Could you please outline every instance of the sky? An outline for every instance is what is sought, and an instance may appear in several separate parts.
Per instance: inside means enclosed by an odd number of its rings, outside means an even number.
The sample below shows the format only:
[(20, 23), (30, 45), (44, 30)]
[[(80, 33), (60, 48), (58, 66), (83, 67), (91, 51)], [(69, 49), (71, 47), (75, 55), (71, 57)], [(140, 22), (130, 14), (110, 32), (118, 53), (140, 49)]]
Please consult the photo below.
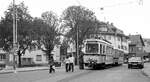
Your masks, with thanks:
[[(102, 21), (113, 23), (114, 25), (115, 26), (120, 29), (123, 30), (126, 35), (133, 34), (141, 34), (143, 38), (150, 38), (150, 32), (149, 27), (150, 29), (150, 22), (149, 24), (150, 18), (150, 10), (149, 12), (150, 4), (150, 0), (15, 0), (16, 4), (18, 4), (23, 1), (24, 1), (25, 5), (28, 6), (29, 13), (34, 17), (40, 17), (43, 12), (47, 11), (51, 11), (55, 12), (59, 17), (65, 9), (70, 6), (75, 5), (81, 5), (93, 11), (99, 20)], [(12, 3), (13, 0), (0, 0), (0, 17), (3, 17), (4, 15), (4, 11), (6, 11), (10, 3)], [(100, 9), (103, 8), (103, 10)]]

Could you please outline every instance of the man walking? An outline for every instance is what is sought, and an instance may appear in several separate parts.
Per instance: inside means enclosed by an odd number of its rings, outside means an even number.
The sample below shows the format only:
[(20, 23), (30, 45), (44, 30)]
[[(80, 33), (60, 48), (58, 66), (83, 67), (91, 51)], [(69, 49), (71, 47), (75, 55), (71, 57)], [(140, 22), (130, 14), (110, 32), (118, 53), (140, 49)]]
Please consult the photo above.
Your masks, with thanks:
[(50, 59), (49, 64), (50, 68), (49, 69), (49, 73), (55, 72), (55, 68), (53, 56), (51, 56)]

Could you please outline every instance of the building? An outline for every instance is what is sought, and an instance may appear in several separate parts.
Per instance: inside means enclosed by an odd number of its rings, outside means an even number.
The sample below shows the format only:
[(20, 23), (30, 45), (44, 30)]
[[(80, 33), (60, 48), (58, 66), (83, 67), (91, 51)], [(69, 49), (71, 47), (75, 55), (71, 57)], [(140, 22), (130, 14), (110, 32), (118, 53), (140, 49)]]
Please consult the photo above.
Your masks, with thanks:
[(137, 56), (141, 57), (145, 56), (144, 46), (145, 46), (143, 39), (141, 35), (129, 35), (129, 41), (130, 39), (129, 48), (129, 53), (128, 57)]
[(8, 58), (8, 53), (4, 51), (1, 49), (0, 50), (0, 69), (6, 68), (4, 67), (6, 66), (8, 61), (9, 61)]
[(38, 49), (36, 50), (31, 50), (33, 51), (27, 50), (26, 49), (25, 54), (21, 56), (21, 59), (22, 65), (41, 65), (48, 64), (48, 60), (47, 56), (42, 50)]
[(111, 42), (114, 47), (115, 50), (119, 50), (120, 52), (120, 54), (125, 55), (129, 54), (128, 53), (129, 46), (128, 48), (129, 37), (124, 34), (123, 31), (117, 28), (112, 24), (114, 23), (109, 24), (109, 23), (100, 22), (102, 23), (99, 25), (100, 26), (96, 28), (95, 32), (92, 32), (88, 38), (99, 37), (104, 39), (110, 42)]
[(145, 57), (148, 58), (150, 59), (150, 39), (144, 39), (144, 45), (145, 43), (144, 49), (147, 56)]
[(1, 47), (0, 49), (0, 69), (7, 68), (10, 66), (13, 66), (14, 61), (13, 60), (13, 56), (12, 51), (8, 52), (4, 51)]
[[(44, 52), (40, 49), (37, 48), (33, 50), (26, 50), (25, 54), (21, 57), (22, 63), (22, 65), (47, 65), (48, 63), (48, 56), (44, 53), (46, 52)], [(55, 46), (54, 49), (51, 54), (53, 54), (53, 55), (55, 61), (60, 61), (60, 50), (59, 46)]]

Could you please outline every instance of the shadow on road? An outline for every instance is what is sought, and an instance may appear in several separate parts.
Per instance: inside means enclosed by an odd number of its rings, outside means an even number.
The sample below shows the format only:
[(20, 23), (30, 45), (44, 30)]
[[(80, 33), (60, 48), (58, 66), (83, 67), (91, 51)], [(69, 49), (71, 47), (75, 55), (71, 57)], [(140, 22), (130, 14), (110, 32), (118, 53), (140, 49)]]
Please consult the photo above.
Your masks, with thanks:
[(108, 65), (104, 67), (98, 67), (94, 68), (90, 67), (85, 69), (86, 70), (103, 70), (113, 68), (123, 66), (121, 65)]

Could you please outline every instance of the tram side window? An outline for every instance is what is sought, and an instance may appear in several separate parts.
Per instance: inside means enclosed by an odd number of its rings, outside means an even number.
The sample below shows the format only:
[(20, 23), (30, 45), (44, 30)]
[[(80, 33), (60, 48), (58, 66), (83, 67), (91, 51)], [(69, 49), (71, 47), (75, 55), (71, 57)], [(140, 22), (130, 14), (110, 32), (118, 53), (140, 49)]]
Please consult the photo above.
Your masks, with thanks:
[(103, 54), (105, 54), (105, 45), (103, 45)]
[(100, 54), (102, 54), (102, 44), (100, 44)]
[(106, 48), (106, 54), (109, 54), (110, 53), (110, 49), (108, 45)]
[(111, 51), (112, 53), (112, 48), (110, 46), (110, 54), (112, 54)]

